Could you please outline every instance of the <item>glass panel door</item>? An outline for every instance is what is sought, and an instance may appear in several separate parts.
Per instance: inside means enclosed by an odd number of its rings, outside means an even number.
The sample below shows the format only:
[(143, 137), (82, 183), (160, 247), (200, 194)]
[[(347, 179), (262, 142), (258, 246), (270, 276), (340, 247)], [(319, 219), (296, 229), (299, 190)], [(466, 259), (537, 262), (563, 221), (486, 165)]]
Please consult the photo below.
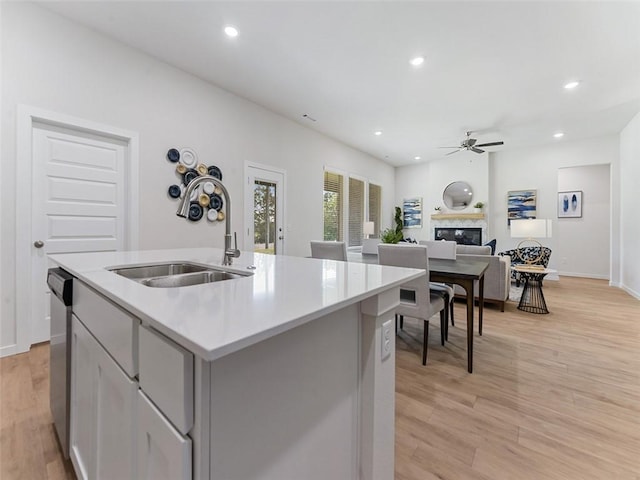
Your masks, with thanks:
[(254, 183), (254, 251), (259, 253), (276, 254), (276, 249), (277, 229), (276, 224), (277, 212), (276, 208), (277, 188), (276, 183), (260, 180), (255, 180)]
[(284, 210), (285, 172), (274, 169), (265, 166), (247, 165), (247, 180), (245, 192), (245, 240), (244, 249), (258, 253), (273, 254), (285, 254), (284, 242), (285, 238), (284, 229)]

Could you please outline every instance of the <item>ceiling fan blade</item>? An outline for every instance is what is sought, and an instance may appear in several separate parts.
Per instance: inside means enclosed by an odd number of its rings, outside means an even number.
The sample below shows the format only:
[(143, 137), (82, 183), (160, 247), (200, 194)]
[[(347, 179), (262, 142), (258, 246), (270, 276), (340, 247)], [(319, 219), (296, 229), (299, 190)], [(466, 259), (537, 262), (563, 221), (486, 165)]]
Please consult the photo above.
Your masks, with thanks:
[(436, 147), (441, 149), (443, 148), (452, 149), (458, 149), (461, 147), (457, 146), (442, 146), (440, 147)]
[(446, 154), (446, 156), (451, 155), (460, 151), (458, 148), (457, 150), (455, 150)]
[(469, 149), (476, 153), (484, 153), (485, 151), (481, 149), (474, 147), (472, 147)]
[(468, 138), (466, 141), (466, 145), (470, 147), (472, 147), (476, 144), (477, 140), (477, 139), (472, 138)]
[(484, 147), (493, 146), (502, 145), (505, 143), (502, 141), (498, 141), (500, 142), (493, 142), (481, 144), (475, 145), (478, 147)]

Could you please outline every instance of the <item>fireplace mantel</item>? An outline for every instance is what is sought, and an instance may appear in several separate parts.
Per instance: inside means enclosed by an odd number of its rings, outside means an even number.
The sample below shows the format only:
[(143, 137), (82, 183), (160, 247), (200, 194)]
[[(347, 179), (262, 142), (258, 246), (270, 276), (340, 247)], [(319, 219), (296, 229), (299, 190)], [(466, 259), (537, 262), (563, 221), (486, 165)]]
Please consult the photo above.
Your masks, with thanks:
[(431, 217), (432, 220), (485, 220), (485, 213), (446, 213), (444, 214), (432, 214)]
[(481, 243), (485, 243), (487, 240), (487, 219), (484, 213), (456, 213), (450, 212), (448, 213), (433, 214), (430, 216), (431, 220), (431, 239), (435, 239), (435, 228), (451, 228), (455, 229), (476, 228), (482, 228)]

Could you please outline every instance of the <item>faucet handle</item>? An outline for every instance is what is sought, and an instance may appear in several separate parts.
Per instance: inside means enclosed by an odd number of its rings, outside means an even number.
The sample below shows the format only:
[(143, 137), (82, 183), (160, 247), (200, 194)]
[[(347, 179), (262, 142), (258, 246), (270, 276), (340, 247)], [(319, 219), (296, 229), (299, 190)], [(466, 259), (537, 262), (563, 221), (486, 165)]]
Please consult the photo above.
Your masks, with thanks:
[(238, 249), (237, 238), (237, 232), (234, 232), (234, 248), (237, 252)]

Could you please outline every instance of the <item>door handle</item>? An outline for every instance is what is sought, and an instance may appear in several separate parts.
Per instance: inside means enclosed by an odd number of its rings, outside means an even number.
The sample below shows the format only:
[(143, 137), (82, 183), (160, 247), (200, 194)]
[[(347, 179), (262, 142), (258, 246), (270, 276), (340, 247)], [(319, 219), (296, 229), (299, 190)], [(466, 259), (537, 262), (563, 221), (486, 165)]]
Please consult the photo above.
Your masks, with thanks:
[(33, 243), (33, 244), (35, 248), (42, 248), (44, 246), (44, 242), (40, 240), (38, 240)]

